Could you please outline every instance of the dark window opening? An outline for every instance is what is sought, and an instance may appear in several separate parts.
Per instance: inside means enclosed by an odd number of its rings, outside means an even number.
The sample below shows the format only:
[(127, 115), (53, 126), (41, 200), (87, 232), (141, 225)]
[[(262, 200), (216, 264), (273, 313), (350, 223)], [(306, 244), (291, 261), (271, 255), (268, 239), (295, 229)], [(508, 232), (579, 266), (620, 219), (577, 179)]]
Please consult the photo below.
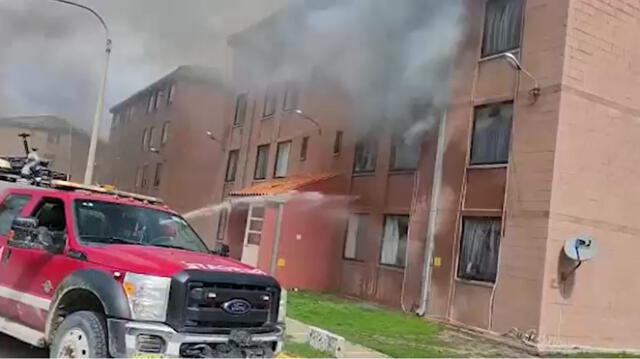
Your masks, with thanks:
[(144, 165), (142, 168), (141, 182), (141, 186), (142, 188), (146, 188), (148, 183), (148, 165)]
[(502, 222), (500, 218), (463, 218), (462, 239), (461, 238), (458, 268), (458, 277), (462, 279), (472, 280), (495, 283), (498, 264), (498, 260), (501, 232), (501, 224)]
[(373, 140), (369, 139), (364, 139), (357, 142), (355, 149), (354, 169), (354, 173), (367, 173), (374, 172), (376, 167), (377, 153), (377, 142)]
[(495, 164), (504, 164), (508, 162), (509, 154), (511, 132), (513, 109), (513, 103), (502, 103), (482, 106), (475, 109), (475, 114), (471, 152), (471, 158), (470, 162), (472, 165)]
[(520, 47), (522, 25), (523, 9), (523, 0), (488, 0), (486, 7), (482, 56), (485, 57), (515, 50)]
[(266, 179), (267, 174), (268, 162), (269, 149), (269, 145), (262, 145), (257, 148), (256, 162), (254, 175), (254, 179), (259, 180)]
[(333, 148), (333, 154), (335, 155), (339, 155), (341, 152), (342, 147), (343, 131), (336, 131)]
[(158, 188), (161, 182), (163, 166), (163, 163), (157, 163), (156, 166), (154, 179), (153, 186)]
[(304, 136), (306, 137), (303, 137), (300, 150), (300, 161), (306, 161), (307, 157), (308, 145), (309, 141), (309, 137), (308, 136)]
[(241, 126), (244, 124), (247, 108), (247, 99), (248, 95), (245, 93), (238, 95), (236, 101), (236, 110), (234, 120), (234, 126)]
[(380, 259), (380, 264), (401, 267), (405, 267), (405, 258), (408, 238), (409, 216), (403, 215), (387, 215), (385, 217), (383, 238), (382, 241), (382, 247)]
[(231, 182), (235, 181), (236, 177), (237, 170), (237, 166), (239, 155), (239, 150), (234, 150), (229, 152), (229, 156), (228, 158), (225, 179), (226, 182)]

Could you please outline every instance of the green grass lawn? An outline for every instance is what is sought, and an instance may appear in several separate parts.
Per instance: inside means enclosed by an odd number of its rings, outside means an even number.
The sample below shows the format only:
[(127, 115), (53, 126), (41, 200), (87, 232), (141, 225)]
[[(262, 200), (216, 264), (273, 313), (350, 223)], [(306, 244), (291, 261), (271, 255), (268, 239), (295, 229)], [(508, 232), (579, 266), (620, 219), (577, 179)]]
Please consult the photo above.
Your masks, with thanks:
[(350, 341), (378, 351), (393, 357), (432, 357), (455, 356), (444, 351), (438, 338), (441, 329), (439, 325), (428, 322), (423, 319), (397, 311), (391, 311), (353, 301), (346, 300), (327, 295), (314, 294), (305, 292), (289, 292), (288, 303), (288, 315), (307, 324), (319, 327), (333, 332), (344, 337)]
[(289, 341), (285, 341), (284, 353), (290, 356), (301, 358), (315, 358), (313, 359), (322, 358), (334, 358), (331, 354), (318, 350), (305, 343), (301, 343)]

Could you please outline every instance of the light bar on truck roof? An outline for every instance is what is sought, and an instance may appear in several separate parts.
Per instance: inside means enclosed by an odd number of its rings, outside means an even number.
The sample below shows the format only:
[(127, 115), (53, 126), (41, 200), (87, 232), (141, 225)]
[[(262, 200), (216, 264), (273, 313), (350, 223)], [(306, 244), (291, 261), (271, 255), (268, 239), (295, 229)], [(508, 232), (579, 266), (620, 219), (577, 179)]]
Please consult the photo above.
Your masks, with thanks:
[(90, 185), (86, 185), (78, 183), (58, 180), (53, 180), (51, 183), (51, 187), (56, 189), (73, 191), (78, 190), (82, 190), (96, 193), (112, 195), (124, 198), (129, 198), (153, 204), (163, 204), (162, 200), (158, 198), (122, 191), (117, 190), (112, 186), (102, 186), (104, 187)]

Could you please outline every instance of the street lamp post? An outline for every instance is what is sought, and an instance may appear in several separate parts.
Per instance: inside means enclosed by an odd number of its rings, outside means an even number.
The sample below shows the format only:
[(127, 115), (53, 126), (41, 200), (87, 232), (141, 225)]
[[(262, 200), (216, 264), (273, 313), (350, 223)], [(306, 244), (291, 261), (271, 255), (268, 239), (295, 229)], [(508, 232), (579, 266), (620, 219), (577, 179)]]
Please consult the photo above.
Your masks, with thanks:
[(89, 150), (84, 179), (84, 184), (91, 184), (93, 180), (96, 152), (100, 126), (100, 122), (104, 108), (104, 101), (109, 63), (112, 45), (112, 41), (110, 38), (108, 27), (103, 18), (94, 10), (87, 6), (66, 0), (52, 0), (54, 1), (80, 8), (90, 12), (92, 14), (98, 19), (104, 30), (106, 39), (105, 52), (105, 61), (103, 65), (102, 76), (94, 117)]

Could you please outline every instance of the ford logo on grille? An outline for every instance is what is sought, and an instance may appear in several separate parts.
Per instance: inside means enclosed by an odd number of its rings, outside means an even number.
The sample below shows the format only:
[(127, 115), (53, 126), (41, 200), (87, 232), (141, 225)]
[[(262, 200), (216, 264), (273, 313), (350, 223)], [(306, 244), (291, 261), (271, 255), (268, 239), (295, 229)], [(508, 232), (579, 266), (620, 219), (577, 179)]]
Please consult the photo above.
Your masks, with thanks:
[(251, 303), (243, 299), (233, 299), (226, 302), (222, 305), (222, 309), (226, 312), (233, 315), (243, 315), (248, 313), (251, 309)]

